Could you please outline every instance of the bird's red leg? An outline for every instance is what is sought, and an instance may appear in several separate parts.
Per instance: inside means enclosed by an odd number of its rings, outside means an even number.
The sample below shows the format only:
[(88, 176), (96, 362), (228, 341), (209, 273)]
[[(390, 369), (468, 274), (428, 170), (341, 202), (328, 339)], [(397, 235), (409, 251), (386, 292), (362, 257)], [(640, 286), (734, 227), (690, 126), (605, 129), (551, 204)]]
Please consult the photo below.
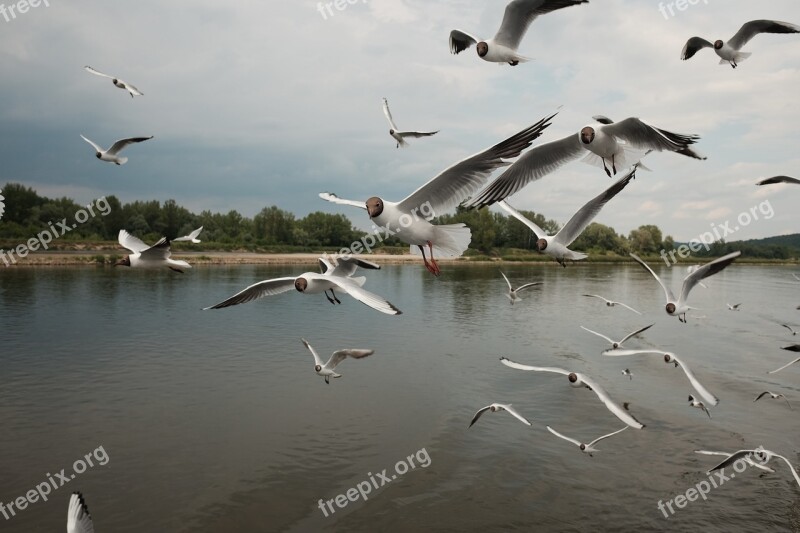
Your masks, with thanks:
[(428, 261), (425, 254), (424, 247), (420, 245), (417, 245), (421, 252), (425, 266), (428, 271), (432, 273), (434, 273), (431, 266)]
[(431, 242), (432, 241), (427, 241), (427, 243), (430, 249), (430, 252), (431, 264), (433, 268), (432, 272), (435, 276), (439, 276), (441, 272), (439, 267), (434, 258), (433, 253), (433, 246)]

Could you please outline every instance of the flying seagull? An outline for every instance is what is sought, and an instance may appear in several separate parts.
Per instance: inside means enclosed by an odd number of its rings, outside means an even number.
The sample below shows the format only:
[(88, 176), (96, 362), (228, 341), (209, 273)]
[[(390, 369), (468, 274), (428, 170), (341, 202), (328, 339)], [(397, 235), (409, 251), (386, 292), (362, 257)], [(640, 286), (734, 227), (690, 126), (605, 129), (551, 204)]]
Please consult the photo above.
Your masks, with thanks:
[(492, 403), (492, 404), (482, 408), (476, 412), (471, 421), (469, 427), (472, 427), (481, 416), (486, 412), (491, 412), (506, 411), (513, 416), (528, 426), (532, 426), (530, 422), (518, 412), (509, 404)]
[(782, 327), (786, 328), (790, 331), (793, 336), (796, 335), (796, 331), (790, 326), (785, 324), (782, 324)]
[(123, 157), (117, 156), (121, 151), (131, 144), (138, 143), (152, 139), (154, 136), (144, 137), (137, 137), (122, 139), (115, 142), (108, 150), (104, 150), (98, 145), (81, 134), (82, 139), (91, 145), (96, 150), (96, 157), (102, 161), (114, 163), (119, 166), (124, 164), (128, 161), (128, 157)]
[(688, 401), (691, 408), (692, 407), (697, 408), (703, 411), (707, 414), (709, 418), (712, 418), (710, 413), (708, 409), (705, 404), (701, 401), (697, 400), (691, 393), (688, 397)]
[(622, 340), (616, 341), (602, 334), (581, 326), (582, 329), (586, 331), (602, 338), (606, 340), (611, 344), (612, 350), (616, 350), (627, 340), (638, 335), (652, 327), (655, 324), (651, 324), (625, 336)]
[(609, 177), (616, 175), (618, 169), (635, 166), (648, 151), (662, 151), (681, 152), (699, 140), (699, 136), (673, 133), (650, 125), (633, 117), (611, 124), (591, 124), (564, 138), (539, 145), (529, 150), (487, 187), (475, 198), (466, 203), (467, 207), (478, 208), (493, 204), (516, 193), (527, 185), (553, 172), (568, 163), (583, 157), (583, 161), (591, 165), (601, 167)]
[(202, 243), (198, 238), (203, 229), (203, 225), (201, 227), (193, 231), (188, 235), (176, 238), (171, 241), (176, 242), (187, 241), (195, 244)]
[(602, 296), (591, 294), (583, 294), (583, 296), (587, 297), (600, 299), (604, 301), (608, 307), (615, 307), (617, 304), (632, 311), (640, 315), (642, 314), (640, 312), (625, 304), (621, 302), (614, 301), (607, 299)]
[(786, 398), (784, 394), (776, 394), (769, 391), (764, 391), (757, 396), (753, 401), (754, 402), (758, 401), (763, 397), (768, 395), (773, 399), (783, 398), (786, 402), (790, 409), (792, 409), (791, 405), (787, 398)]
[(588, 255), (570, 250), (568, 246), (574, 242), (608, 202), (624, 189), (635, 177), (636, 166), (627, 175), (620, 179), (602, 193), (591, 200), (585, 205), (553, 236), (549, 236), (537, 225), (505, 201), (501, 201), (498, 205), (505, 211), (527, 226), (537, 237), (536, 246), (538, 251), (551, 256), (560, 264), (566, 268), (566, 259), (575, 261), (585, 259)]
[(131, 252), (121, 260), (115, 263), (115, 266), (125, 266), (135, 268), (160, 268), (167, 267), (175, 272), (184, 273), (182, 269), (187, 269), (192, 268), (190, 264), (185, 261), (171, 259), (170, 242), (166, 237), (162, 237), (157, 243), (152, 246), (148, 245), (136, 237), (128, 233), (126, 230), (122, 229), (119, 233), (118, 238), (119, 244)]
[[(687, 146), (687, 147), (679, 150), (675, 150), (676, 153), (689, 157), (700, 160), (707, 160), (707, 156), (704, 155), (696, 151), (692, 148)], [(603, 124), (612, 124), (615, 122), (606, 116), (602, 115), (596, 115), (591, 118)], [(645, 166), (640, 164), (640, 168), (648, 170)], [(650, 153), (649, 150), (646, 155)]]
[[(751, 466), (763, 470), (774, 474), (775, 470), (769, 467), (763, 465), (755, 461), (750, 457), (744, 457), (745, 462)], [(732, 455), (730, 453), (717, 451), (697, 450), (694, 453), (712, 456), (720, 456), (729, 457)]]
[(639, 422), (629, 414), (625, 408), (612, 400), (608, 393), (588, 376), (583, 374), (552, 367), (538, 367), (526, 365), (514, 362), (504, 357), (500, 358), (501, 363), (511, 368), (528, 371), (555, 373), (567, 376), (570, 386), (577, 388), (581, 387), (585, 387), (594, 392), (598, 397), (613, 414), (623, 422), (636, 429), (641, 429), (645, 426)]
[(728, 303), (727, 306), (729, 310), (734, 311), (739, 311), (739, 309), (742, 304), (742, 303), (735, 304), (731, 305), (732, 304)]
[(789, 467), (798, 486), (800, 486), (800, 477), (795, 468), (787, 458), (769, 450), (762, 448), (754, 450), (740, 450), (731, 454), (723, 461), (707, 471), (707, 474), (731, 465), (741, 458), (746, 461), (749, 459), (755, 461), (763, 466), (773, 458), (778, 458), (783, 460)]
[(326, 384), (330, 384), (330, 378), (340, 378), (342, 376), (334, 371), (339, 364), (348, 357), (359, 359), (366, 357), (373, 354), (375, 350), (361, 349), (348, 349), (338, 350), (333, 353), (327, 362), (323, 362), (315, 350), (305, 339), (301, 339), (303, 343), (313, 356), (315, 363), (315, 372), (319, 375), (324, 377)]
[[(319, 197), (329, 202), (356, 207), (366, 210), (372, 222), (411, 246), (412, 253), (420, 252), (427, 270), (437, 276), (441, 273), (434, 257), (434, 247), (438, 256), (458, 257), (467, 249), (471, 239), (471, 231), (465, 224), (435, 225), (428, 220), (459, 204), (484, 185), (493, 171), (509, 163), (505, 160), (517, 157), (548, 126), (555, 113), (500, 143), (449, 167), (400, 202), (391, 202), (376, 196), (371, 197), (365, 202), (341, 199), (336, 195), (328, 192), (320, 193)], [(425, 254), (425, 246), (430, 250), (430, 262)]]
[(485, 61), (515, 66), (530, 59), (516, 53), (520, 43), (532, 22), (540, 15), (570, 6), (588, 3), (588, 0), (512, 0), (506, 7), (501, 27), (493, 39), (485, 40), (480, 39), (460, 30), (451, 30), (449, 42), (451, 53), (458, 54), (475, 44), (478, 56)]
[(587, 453), (591, 458), (593, 452), (600, 451), (593, 447), (597, 442), (622, 432), (629, 428), (626, 426), (621, 429), (609, 434), (600, 437), (586, 444), (566, 436), (547, 426), (547, 429), (553, 434), (562, 439), (577, 445), (582, 452)]
[(657, 274), (642, 260), (636, 255), (632, 253), (630, 255), (649, 272), (658, 282), (664, 291), (666, 299), (666, 304), (665, 309), (668, 315), (673, 316), (677, 316), (681, 322), (686, 322), (686, 313), (692, 308), (687, 305), (688, 296), (693, 287), (702, 280), (721, 271), (733, 262), (736, 258), (740, 256), (741, 252), (737, 251), (724, 256), (708, 263), (695, 270), (691, 274), (687, 275), (683, 281), (682, 288), (679, 298), (676, 299), (670, 288), (666, 286)]
[(113, 84), (118, 88), (128, 91), (131, 97), (144, 95), (137, 88), (130, 84), (114, 76), (108, 75), (98, 71), (89, 66), (85, 66), (84, 68), (86, 71), (98, 76), (107, 78), (111, 79)]
[(704, 48), (713, 48), (716, 54), (721, 58), (719, 64), (723, 65), (727, 63), (733, 68), (737, 67), (738, 63), (750, 57), (751, 53), (741, 52), (741, 48), (745, 46), (752, 38), (761, 33), (800, 33), (800, 26), (785, 22), (766, 20), (754, 20), (744, 24), (734, 36), (727, 42), (716, 40), (713, 44), (700, 37), (693, 37), (688, 40), (683, 49), (681, 55), (681, 60), (687, 60), (694, 56), (698, 51)]
[[(352, 273), (355, 268), (368, 262), (354, 259), (345, 261), (342, 257), (339, 262), (344, 261), (343, 267), (331, 267), (330, 263), (325, 264), (326, 270), (322, 273), (307, 272), (295, 277), (286, 277), (264, 280), (249, 286), (238, 293), (215, 305), (203, 309), (218, 309), (250, 302), (267, 296), (271, 296), (294, 290), (303, 294), (314, 294), (325, 293), (327, 299), (332, 303), (340, 303), (334, 294), (333, 299), (327, 295), (327, 291), (341, 290), (362, 303), (382, 313), (392, 315), (398, 315), (402, 313), (399, 309), (382, 297), (367, 291), (362, 288), (366, 281), (365, 277), (352, 278)], [(372, 268), (380, 268), (376, 264)]]
[(764, 179), (756, 183), (756, 185), (761, 186), (781, 183), (796, 184), (800, 184), (800, 179), (795, 178), (787, 176), (775, 176), (773, 177)]
[[(778, 372), (796, 363), (800, 362), (800, 358), (798, 358), (794, 360), (775, 370), (768, 372), (768, 374), (773, 374)], [(786, 349), (788, 348), (783, 348)]]
[(626, 367), (621, 373), (622, 375), (630, 377), (629, 378), (629, 380), (632, 380), (632, 376), (633, 376), (632, 372), (628, 369)]
[(507, 297), (509, 298), (512, 305), (517, 301), (523, 299), (517, 294), (520, 292), (528, 288), (542, 284), (542, 282), (533, 282), (525, 284), (515, 289), (512, 286), (510, 282), (504, 273), (500, 271), (508, 286), (508, 290)]
[(431, 136), (439, 132), (437, 131), (429, 132), (407, 131), (399, 131), (393, 119), (387, 99), (383, 97), (383, 110), (388, 122), (390, 126), (389, 134), (397, 141), (397, 148), (409, 146), (405, 139), (406, 137), (417, 138)]
[(87, 506), (81, 492), (73, 492), (70, 498), (67, 519), (67, 533), (94, 533), (93, 522)]

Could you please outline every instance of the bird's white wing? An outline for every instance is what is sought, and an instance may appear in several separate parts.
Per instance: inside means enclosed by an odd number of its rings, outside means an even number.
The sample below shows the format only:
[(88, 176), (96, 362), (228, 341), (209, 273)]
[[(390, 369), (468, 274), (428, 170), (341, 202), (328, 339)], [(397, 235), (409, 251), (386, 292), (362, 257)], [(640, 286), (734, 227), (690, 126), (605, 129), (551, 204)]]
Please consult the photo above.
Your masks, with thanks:
[[(601, 353), (604, 356), (616, 357), (623, 356), (646, 355), (662, 355), (669, 352), (658, 351), (654, 350), (643, 350), (621, 349), (613, 349), (611, 350), (607, 350)], [(671, 356), (675, 354), (670, 353)]]
[[(696, 450), (695, 453), (700, 454), (712, 456), (723, 456), (727, 457), (732, 455), (726, 452), (712, 451), (700, 450)], [(760, 469), (771, 473), (775, 473), (775, 470), (752, 460), (748, 458), (746, 460), (750, 465)]]
[(558, 432), (549, 426), (546, 426), (549, 431), (556, 436), (562, 439), (572, 443), (580, 447), (582, 443), (572, 438), (566, 436)]
[(557, 114), (553, 114), (497, 144), (481, 152), (467, 158), (453, 165), (439, 174), (399, 203), (398, 207), (407, 212), (427, 204), (438, 214), (461, 203), (485, 184), (489, 177), (497, 168), (508, 165), (507, 159), (515, 158), (535, 140), (550, 124), (550, 120)]
[(498, 204), (503, 210), (524, 224), (536, 235), (537, 239), (547, 237), (546, 232), (533, 222), (505, 201), (501, 200)]
[(393, 119), (391, 112), (389, 108), (388, 100), (385, 98), (383, 98), (383, 111), (392, 130), (397, 131), (398, 129)]
[(682, 50), (681, 55), (681, 60), (687, 60), (694, 56), (696, 53), (704, 48), (713, 48), (713, 44), (705, 39), (696, 36), (689, 39)]
[(359, 267), (362, 268), (372, 270), (378, 270), (381, 268), (378, 264), (351, 256), (349, 257), (339, 255), (341, 256), (336, 256), (336, 266), (330, 274), (336, 276), (351, 277)]
[(589, 329), (583, 326), (579, 326), (582, 327), (580, 328), (586, 331), (602, 338), (609, 342), (609, 343), (614, 344), (615, 341), (606, 336), (602, 334)]
[(631, 258), (632, 257), (650, 273), (658, 282), (661, 286), (664, 291), (665, 295), (667, 301), (675, 301), (674, 295), (669, 287), (667, 287), (657, 274), (641, 259), (634, 253), (630, 253)]
[(138, 143), (149, 140), (153, 138), (153, 135), (148, 137), (138, 137), (122, 139), (115, 142), (109, 149), (107, 153), (110, 155), (115, 155), (131, 144)]
[(744, 45), (757, 35), (761, 33), (796, 33), (800, 32), (800, 26), (785, 22), (769, 20), (754, 20), (744, 24), (734, 36), (728, 41), (728, 45), (736, 50), (740, 50)]
[(81, 138), (88, 143), (98, 152), (102, 152), (103, 150), (101, 147), (81, 134)]
[(642, 314), (642, 313), (631, 307), (621, 302), (615, 302), (616, 305), (619, 305), (628, 309), (640, 315)]
[(136, 237), (128, 233), (125, 229), (121, 229), (118, 235), (118, 241), (121, 246), (135, 253), (140, 253), (150, 248), (151, 247)]
[(798, 485), (799, 487), (800, 485), (800, 477), (797, 472), (795, 468), (789, 460), (785, 457), (781, 455), (772, 453), (772, 455), (783, 460), (788, 466), (792, 473), (794, 478)]
[(323, 366), (325, 364), (320, 357), (314, 348), (309, 344), (307, 340), (303, 339), (301, 339), (306, 348), (310, 351), (314, 358), (316, 366), (317, 365)]
[(501, 407), (513, 416), (528, 426), (531, 426), (531, 423), (515, 409), (513, 408), (511, 404), (502, 404)]
[(800, 362), (800, 358), (798, 358), (777, 369), (767, 373), (772, 374), (773, 374), (778, 372), (798, 362)]
[(363, 358), (373, 354), (375, 350), (363, 349), (344, 349), (342, 350), (338, 350), (333, 353), (328, 363), (328, 368), (333, 369), (339, 365), (342, 361), (348, 357), (351, 357), (357, 359)]
[(86, 71), (95, 75), (111, 79), (116, 79), (114, 76), (108, 75), (96, 70), (90, 66), (86, 65), (84, 68)]
[(679, 365), (683, 370), (693, 387), (706, 402), (715, 407), (719, 403), (719, 399), (715, 396), (702, 385), (689, 367), (683, 360), (672, 354), (673, 359), (679, 363)]
[(450, 50), (452, 54), (457, 54), (467, 49), (473, 45), (478, 43), (479, 39), (465, 32), (456, 29), (451, 31), (449, 41)]
[(141, 252), (140, 256), (142, 260), (153, 261), (160, 261), (168, 259), (171, 255), (170, 246), (170, 241), (163, 236), (157, 243)]
[(569, 371), (558, 368), (552, 367), (538, 367), (520, 364), (512, 361), (504, 357), (500, 358), (501, 363), (511, 368), (528, 371), (546, 372), (562, 374), (563, 375), (568, 375), (571, 373)]
[(612, 302), (611, 301), (601, 296), (592, 294), (583, 294), (583, 296), (588, 297), (600, 299), (608, 303)]
[(691, 273), (684, 279), (680, 296), (678, 300), (678, 307), (681, 307), (687, 300), (690, 292), (694, 286), (698, 284), (701, 280), (711, 276), (721, 271), (731, 264), (742, 253), (738, 251), (726, 255), (708, 263), (698, 268)]
[(259, 282), (247, 287), (243, 290), (220, 303), (210, 307), (204, 308), (204, 310), (213, 309), (218, 309), (250, 302), (259, 299), (263, 297), (275, 295), (289, 291), (294, 288), (295, 277), (284, 277)]
[(795, 178), (787, 176), (774, 176), (774, 177), (763, 179), (755, 184), (759, 186), (774, 184), (782, 183), (795, 184), (800, 184), (800, 179)]
[(500, 272), (501, 274), (505, 280), (507, 284), (510, 291), (514, 289), (513, 288), (510, 282), (506, 276), (501, 270)]
[(345, 278), (337, 276), (326, 276), (324, 278), (335, 284), (342, 290), (348, 293), (351, 297), (376, 310), (385, 314), (394, 315), (403, 314), (400, 310), (382, 297), (365, 290), (350, 278)]
[(621, 340), (619, 344), (622, 344), (630, 338), (634, 337), (638, 335), (652, 327), (655, 324), (651, 324), (629, 334)]
[(503, 20), (494, 40), (499, 44), (517, 50), (521, 41), (534, 19), (540, 15), (570, 6), (588, 2), (588, 0), (512, 0), (506, 7)]
[(631, 117), (604, 127), (604, 132), (628, 143), (635, 148), (660, 151), (675, 151), (683, 149), (699, 140), (698, 135), (684, 135), (653, 127), (637, 118)]
[(176, 242), (189, 241), (195, 243), (200, 243), (201, 241), (197, 238), (204, 228), (201, 225), (201, 227), (193, 231), (188, 235), (176, 238), (171, 241)]
[(642, 429), (644, 426), (631, 415), (621, 406), (612, 400), (606, 391), (589, 377), (583, 374), (578, 373), (578, 378), (591, 389), (614, 415), (629, 426), (633, 427), (636, 429)]
[(77, 492), (73, 492), (71, 496), (68, 509), (67, 526), (67, 533), (94, 533), (93, 522), (87, 506), (81, 493)]
[(789, 325), (783, 324), (782, 323), (782, 327), (787, 328), (790, 332), (794, 333), (793, 327), (792, 329)]
[(631, 180), (635, 178), (637, 168), (635, 164), (633, 169), (626, 175), (620, 179), (602, 193), (594, 198), (582, 207), (561, 229), (554, 237), (555, 241), (565, 246), (569, 246), (579, 236), (598, 214), (605, 205), (608, 202), (626, 187)]
[(343, 199), (332, 193), (328, 192), (322, 192), (324, 193), (319, 193), (319, 197), (327, 201), (338, 204), (343, 205), (347, 205), (360, 208), (365, 210), (367, 209), (365, 201), (363, 202), (348, 200)]
[(600, 441), (620, 433), (628, 428), (628, 426), (626, 426), (621, 429), (606, 435), (600, 437), (594, 440), (587, 445), (590, 449), (595, 444)]
[(490, 410), (492, 406), (490, 405), (485, 407), (484, 407), (477, 411), (473, 417), (470, 423), (469, 427), (472, 427), (475, 423), (486, 411)]
[(533, 282), (522, 285), (515, 290), (519, 292), (531, 287), (541, 285), (544, 283), (542, 282)]
[[(744, 458), (750, 458), (754, 454), (759, 452), (759, 450), (740, 450), (731, 454), (725, 459), (720, 463), (713, 467), (706, 472), (709, 473), (719, 469), (724, 468), (734, 463), (738, 460)], [(715, 455), (710, 453), (706, 455)], [(771, 452), (768, 453), (771, 455)]]
[(133, 85), (127, 82), (125, 82), (121, 80), (118, 81), (120, 81), (124, 84), (125, 88), (130, 92), (132, 97), (135, 95), (141, 96), (144, 94)]
[(543, 177), (569, 162), (577, 159), (586, 151), (580, 142), (578, 134), (572, 134), (564, 138), (539, 145), (526, 152), (487, 187), (475, 198), (466, 203), (467, 207), (480, 208), (498, 202), (516, 193), (530, 183)]

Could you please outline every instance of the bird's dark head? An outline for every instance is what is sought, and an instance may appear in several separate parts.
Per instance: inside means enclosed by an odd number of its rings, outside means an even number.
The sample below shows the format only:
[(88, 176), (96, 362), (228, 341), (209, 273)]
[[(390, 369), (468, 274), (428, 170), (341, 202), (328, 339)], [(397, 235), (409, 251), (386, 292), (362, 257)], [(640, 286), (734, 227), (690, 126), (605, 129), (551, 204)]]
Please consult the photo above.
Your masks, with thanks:
[(663, 357), (666, 364), (667, 363), (673, 362), (673, 358), (672, 357), (669, 353), (665, 353)]
[(395, 131), (394, 129), (390, 129), (389, 131), (390, 135), (394, 135)]
[(581, 451), (585, 451), (586, 449), (586, 445), (582, 443), (579, 447)]
[(317, 372), (321, 371), (322, 368), (321, 365), (317, 364), (316, 366), (315, 364), (315, 371)]
[(619, 348), (620, 344), (616, 342), (615, 342), (613, 343), (612, 344), (612, 349), (616, 349)]
[(294, 284), (295, 288), (298, 292), (303, 292), (307, 289), (308, 283), (308, 282), (305, 278), (301, 277), (300, 277), (295, 280)]
[(486, 56), (489, 48), (487, 43), (483, 41), (482, 41), (477, 44), (477, 51), (478, 55), (482, 58)]
[(542, 238), (538, 240), (537, 239), (536, 246), (538, 251), (542, 252), (546, 250), (548, 245), (548, 243), (546, 239)]
[(719, 50), (724, 46), (724, 42), (721, 40), (716, 40), (713, 46), (715, 50)]
[(677, 309), (674, 303), (668, 303), (665, 308), (667, 313), (671, 315), (675, 313), (676, 309)]
[(594, 128), (590, 126), (585, 126), (580, 132), (580, 138), (582, 143), (586, 145), (591, 144), (595, 138), (596, 133)]
[(100, 152), (96, 152), (96, 158), (100, 159), (102, 154)]
[(568, 379), (572, 387), (580, 387), (584, 386), (584, 384), (577, 374), (573, 372), (568, 375)]
[(367, 200), (366, 205), (368, 213), (371, 219), (379, 216), (382, 214), (384, 207), (384, 203), (382, 199), (378, 197), (372, 197)]
[(117, 261), (114, 265), (115, 267), (118, 266), (125, 266), (129, 267), (131, 266), (130, 257), (131, 256), (127, 255), (121, 260)]

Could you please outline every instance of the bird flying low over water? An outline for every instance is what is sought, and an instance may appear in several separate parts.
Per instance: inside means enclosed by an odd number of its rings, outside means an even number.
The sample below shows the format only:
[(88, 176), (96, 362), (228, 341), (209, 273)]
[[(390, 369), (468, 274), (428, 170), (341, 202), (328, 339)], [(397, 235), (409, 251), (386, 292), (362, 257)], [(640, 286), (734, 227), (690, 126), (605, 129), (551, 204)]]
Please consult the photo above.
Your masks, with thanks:
[(512, 287), (511, 283), (506, 276), (501, 270), (500, 272), (508, 286), (507, 296), (510, 300), (512, 305), (517, 301), (523, 299), (517, 294), (520, 292), (528, 288), (535, 286), (541, 285), (543, 282), (533, 282), (522, 285), (515, 289)]
[(530, 422), (518, 412), (509, 404), (492, 403), (492, 404), (482, 408), (476, 412), (471, 421), (469, 427), (472, 427), (483, 414), (487, 412), (491, 412), (506, 411), (526, 425), (531, 426)]
[(399, 131), (399, 130), (394, 122), (387, 99), (383, 98), (383, 110), (388, 122), (389, 122), (390, 128), (389, 134), (394, 138), (397, 143), (397, 148), (409, 146), (405, 140), (407, 137), (414, 138), (420, 138), (435, 135), (438, 131), (429, 132), (407, 131)]
[(137, 137), (122, 139), (115, 142), (108, 150), (104, 150), (98, 145), (81, 134), (81, 137), (95, 149), (96, 153), (96, 157), (102, 161), (114, 163), (119, 166), (124, 164), (128, 161), (128, 157), (121, 157), (117, 154), (120, 152), (131, 144), (138, 143), (152, 139), (154, 136), (144, 137)]
[(373, 354), (375, 350), (363, 349), (348, 349), (338, 350), (333, 353), (327, 362), (323, 362), (319, 355), (315, 350), (305, 339), (301, 339), (303, 343), (313, 356), (315, 363), (315, 372), (320, 376), (324, 377), (326, 384), (330, 384), (330, 378), (340, 378), (342, 376), (334, 371), (337, 366), (348, 357), (355, 359), (360, 359)]
[(108, 75), (98, 71), (89, 66), (85, 66), (84, 69), (88, 72), (98, 76), (107, 78), (111, 79), (113, 84), (118, 88), (128, 91), (131, 97), (144, 95), (137, 88), (130, 84), (114, 76)]
[(690, 407), (699, 409), (703, 411), (707, 414), (709, 418), (712, 418), (710, 412), (706, 406), (702, 401), (697, 400), (691, 393), (688, 397), (688, 402)]
[(783, 398), (791, 410), (792, 408), (790, 403), (784, 394), (779, 393), (777, 394), (770, 391), (764, 391), (754, 398), (753, 402), (756, 402), (765, 396), (769, 396), (772, 399), (778, 399)]
[(700, 140), (698, 135), (673, 133), (650, 125), (637, 118), (628, 118), (622, 121), (609, 124), (592, 124), (584, 127), (578, 132), (558, 140), (538, 145), (529, 150), (474, 198), (465, 203), (466, 207), (479, 208), (498, 202), (516, 193), (530, 183), (551, 173), (568, 163), (581, 158), (587, 163), (602, 168), (610, 178), (620, 169), (635, 166), (649, 151), (670, 151), (696, 158), (701, 156), (695, 152), (687, 152), (686, 148)]
[(73, 492), (70, 498), (68, 509), (67, 522), (67, 533), (94, 533), (93, 522), (87, 506), (81, 493), (79, 492)]
[[(507, 159), (515, 158), (550, 125), (553, 114), (505, 140), (446, 169), (400, 202), (392, 202), (376, 196), (363, 201), (345, 200), (329, 192), (319, 193), (320, 198), (330, 202), (365, 209), (373, 223), (411, 246), (411, 253), (421, 253), (427, 270), (438, 277), (441, 272), (434, 256), (455, 257), (461, 256), (471, 242), (471, 230), (464, 224), (434, 225), (429, 220), (458, 205), (484, 185), (493, 171), (500, 167), (508, 165)], [(430, 262), (425, 254), (425, 246), (430, 251)]]
[(203, 225), (201, 227), (193, 231), (188, 235), (176, 238), (171, 241), (174, 242), (180, 242), (185, 241), (197, 244), (202, 243), (198, 238), (203, 229)]
[(744, 24), (734, 36), (726, 42), (722, 40), (716, 40), (713, 44), (700, 37), (693, 37), (688, 40), (683, 49), (681, 55), (681, 60), (688, 60), (704, 48), (713, 48), (716, 54), (721, 58), (719, 64), (723, 65), (727, 63), (733, 68), (737, 67), (738, 63), (750, 57), (751, 53), (740, 51), (754, 36), (763, 33), (800, 33), (800, 26), (791, 23), (769, 20), (754, 20)]
[(692, 308), (687, 305), (688, 296), (693, 287), (702, 280), (721, 271), (731, 264), (742, 253), (738, 251), (726, 255), (708, 263), (698, 268), (684, 278), (681, 292), (679, 298), (676, 299), (671, 289), (667, 287), (658, 275), (642, 260), (636, 255), (632, 253), (630, 255), (634, 259), (658, 281), (664, 291), (666, 299), (666, 304), (665, 309), (668, 315), (673, 316), (677, 316), (681, 322), (686, 323), (686, 313)]
[(621, 429), (606, 435), (604, 435), (586, 444), (566, 436), (547, 426), (547, 429), (553, 434), (562, 439), (572, 443), (579, 447), (582, 452), (586, 453), (591, 457), (593, 452), (600, 451), (593, 447), (597, 443), (605, 439), (620, 433), (628, 428), (628, 426), (624, 427)]
[(608, 393), (587, 375), (558, 368), (552, 367), (538, 367), (526, 365), (514, 362), (504, 357), (500, 358), (501, 363), (511, 368), (528, 371), (555, 373), (567, 376), (570, 386), (577, 388), (584, 387), (594, 392), (605, 405), (615, 416), (628, 425), (637, 429), (641, 429), (645, 426), (627, 412), (627, 410), (612, 400)]
[(618, 349), (624, 342), (633, 337), (637, 336), (652, 327), (655, 324), (651, 324), (626, 335), (621, 341), (616, 341), (602, 334), (581, 326), (581, 328), (588, 332), (593, 334), (606, 340), (611, 344), (611, 349), (614, 350)]
[[(323, 273), (306, 272), (296, 277), (285, 277), (261, 281), (246, 288), (222, 302), (204, 309), (218, 309), (250, 302), (268, 296), (272, 296), (293, 290), (305, 294), (315, 294), (324, 293), (330, 303), (341, 303), (335, 295), (334, 290), (340, 290), (366, 305), (382, 313), (392, 315), (398, 315), (402, 313), (399, 309), (382, 297), (367, 291), (362, 288), (367, 279), (363, 277), (353, 278), (352, 274), (358, 266), (369, 265), (364, 268), (379, 269), (378, 265), (354, 258), (348, 259), (341, 257), (339, 266), (334, 267), (325, 260), (321, 260), (324, 269)], [(327, 291), (331, 291), (333, 298), (327, 295)]]
[(537, 225), (505, 201), (501, 201), (498, 205), (509, 214), (527, 226), (537, 237), (536, 246), (538, 251), (551, 256), (560, 264), (565, 267), (567, 260), (579, 261), (587, 257), (586, 253), (576, 252), (568, 248), (581, 234), (606, 204), (626, 187), (631, 180), (635, 179), (636, 167), (625, 176), (620, 179), (602, 193), (588, 202), (553, 236), (549, 236)]
[(614, 307), (618, 305), (630, 310), (630, 311), (634, 312), (639, 315), (641, 315), (640, 312), (625, 304), (621, 302), (610, 300), (602, 296), (591, 294), (583, 294), (584, 297), (596, 298), (604, 301), (607, 307)]
[(757, 186), (771, 185), (780, 183), (795, 184), (800, 184), (800, 179), (795, 178), (787, 176), (775, 176), (768, 178), (764, 179), (756, 183)]
[[(753, 450), (740, 450), (731, 454), (725, 454), (729, 456), (720, 463), (707, 471), (707, 475), (716, 470), (722, 469), (733, 464), (738, 460), (743, 460), (749, 464), (754, 464), (764, 466), (773, 458), (778, 458), (783, 460), (789, 467), (797, 484), (800, 488), (800, 477), (795, 468), (787, 458), (774, 452), (761, 448)], [(695, 453), (710, 455), (718, 455), (714, 452), (698, 451)]]
[(115, 266), (125, 266), (135, 268), (161, 268), (166, 267), (176, 272), (183, 273), (183, 269), (187, 269), (192, 268), (190, 264), (185, 261), (171, 259), (170, 242), (166, 237), (162, 237), (155, 245), (150, 246), (123, 229), (119, 231), (118, 240), (121, 245), (132, 253), (116, 263)]
[(516, 53), (520, 44), (531, 23), (540, 15), (571, 6), (588, 3), (588, 0), (513, 0), (507, 4), (501, 26), (493, 39), (483, 40), (460, 30), (451, 31), (449, 41), (451, 53), (457, 54), (475, 45), (479, 57), (485, 61), (515, 66), (530, 59)]

